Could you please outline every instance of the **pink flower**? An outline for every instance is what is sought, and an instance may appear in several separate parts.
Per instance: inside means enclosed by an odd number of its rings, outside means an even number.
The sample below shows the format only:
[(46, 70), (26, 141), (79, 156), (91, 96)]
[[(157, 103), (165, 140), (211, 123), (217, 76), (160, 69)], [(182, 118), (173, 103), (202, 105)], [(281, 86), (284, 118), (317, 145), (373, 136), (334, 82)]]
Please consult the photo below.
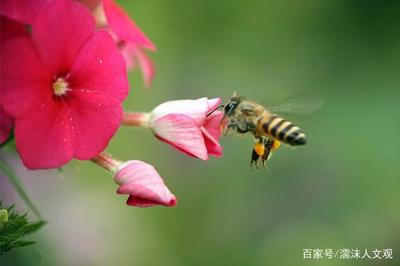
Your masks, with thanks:
[(0, 15), (13, 19), (26, 24), (32, 24), (36, 16), (41, 10), (43, 8), (52, 0), (0, 0)]
[(126, 96), (128, 91), (125, 63), (109, 34), (103, 31), (94, 32), (95, 24), (87, 8), (72, 0), (55, 0), (43, 9), (33, 23), (31, 36), (21, 36), (8, 40), (1, 48), (1, 91), (5, 111), (15, 119), (15, 133), (16, 147), (25, 165), (31, 169), (59, 167), (74, 158), (85, 160), (92, 158), (104, 149), (119, 126), (122, 115), (121, 103)]
[(106, 29), (111, 33), (125, 59), (128, 69), (133, 69), (138, 66), (141, 68), (146, 88), (150, 86), (155, 74), (155, 68), (150, 58), (146, 54), (144, 50), (147, 49), (151, 51), (155, 51), (157, 50), (155, 46), (123, 9), (113, 0), (79, 0), (89, 7), (96, 19), (97, 25)]
[[(17, 22), (13, 20), (7, 19), (6, 17), (0, 16), (0, 48), (9, 40), (16, 37), (28, 34), (23, 24)], [(14, 122), (11, 116), (5, 112), (3, 107), (4, 103), (3, 97), (0, 97), (0, 145), (8, 139), (10, 132), (13, 126)], [(1, 58), (6, 55), (0, 54)], [(4, 79), (1, 75), (0, 79)]]
[(176, 206), (176, 197), (169, 190), (164, 183), (162, 179), (154, 168), (154, 167), (141, 161), (133, 160), (132, 161), (128, 161), (120, 167), (115, 176), (115, 182), (120, 185), (117, 191), (118, 194), (128, 194), (129, 196), (127, 204), (131, 206), (142, 207), (148, 207), (156, 205), (163, 205), (169, 207)]
[(219, 125), (223, 115), (222, 111), (216, 111), (209, 115), (208, 114), (216, 108), (222, 101), (218, 98), (213, 99), (202, 98), (195, 100), (179, 100), (166, 102), (156, 107), (151, 113), (149, 124), (153, 130), (157, 138), (171, 145), (181, 151), (191, 156), (199, 158), (203, 160), (208, 160), (208, 155), (218, 156), (222, 156), (222, 148), (218, 142), (221, 133)]

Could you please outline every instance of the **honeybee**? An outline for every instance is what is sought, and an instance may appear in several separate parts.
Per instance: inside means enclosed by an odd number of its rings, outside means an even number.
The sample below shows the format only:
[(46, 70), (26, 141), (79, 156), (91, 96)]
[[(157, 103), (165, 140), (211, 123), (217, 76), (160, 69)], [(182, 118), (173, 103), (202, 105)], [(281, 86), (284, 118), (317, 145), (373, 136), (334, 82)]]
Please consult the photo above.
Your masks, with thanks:
[[(266, 163), (274, 151), (278, 149), (282, 142), (291, 146), (297, 146), (304, 145), (308, 142), (306, 136), (302, 129), (295, 125), (291, 122), (273, 113), (257, 103), (239, 96), (236, 92), (229, 101), (223, 106), (224, 110), (224, 115), (221, 121), (221, 129), (227, 134), (233, 131), (242, 135), (247, 133), (251, 134), (256, 141), (252, 151), (250, 166), (256, 165), (257, 170), (260, 161), (265, 168)], [(275, 109), (293, 109), (293, 104), (289, 103)]]

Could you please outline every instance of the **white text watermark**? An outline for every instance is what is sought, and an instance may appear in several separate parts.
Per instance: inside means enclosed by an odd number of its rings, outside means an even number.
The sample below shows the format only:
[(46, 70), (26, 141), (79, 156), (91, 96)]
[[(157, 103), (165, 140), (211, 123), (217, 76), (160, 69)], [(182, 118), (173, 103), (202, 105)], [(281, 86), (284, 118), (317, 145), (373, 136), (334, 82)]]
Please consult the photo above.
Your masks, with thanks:
[(316, 249), (311, 248), (303, 249), (303, 259), (315, 260), (328, 259), (328, 260), (335, 259), (349, 259), (364, 260), (368, 259), (375, 260), (389, 260), (393, 259), (393, 252), (391, 248), (376, 249), (378, 248), (370, 249), (344, 248), (334, 249), (326, 248), (328, 249), (314, 248)]

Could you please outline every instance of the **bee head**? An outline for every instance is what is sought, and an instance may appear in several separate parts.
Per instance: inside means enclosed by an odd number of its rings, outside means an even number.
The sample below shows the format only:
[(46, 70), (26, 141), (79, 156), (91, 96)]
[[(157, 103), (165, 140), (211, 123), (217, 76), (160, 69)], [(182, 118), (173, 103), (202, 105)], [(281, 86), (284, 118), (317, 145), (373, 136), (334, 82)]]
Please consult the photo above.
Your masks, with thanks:
[(239, 104), (241, 100), (241, 98), (235, 91), (234, 93), (230, 100), (224, 107), (224, 111), (225, 115), (231, 115)]

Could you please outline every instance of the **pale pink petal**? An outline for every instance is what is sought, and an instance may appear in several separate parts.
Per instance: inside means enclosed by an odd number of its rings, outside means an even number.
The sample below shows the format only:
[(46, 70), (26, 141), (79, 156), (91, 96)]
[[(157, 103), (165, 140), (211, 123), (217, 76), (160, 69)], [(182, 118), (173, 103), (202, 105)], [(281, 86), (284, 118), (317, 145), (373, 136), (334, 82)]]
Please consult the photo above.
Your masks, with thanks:
[(213, 138), (209, 133), (209, 132), (202, 127), (201, 129), (204, 139), (205, 144), (207, 149), (207, 153), (210, 155), (212, 155), (218, 157), (222, 155), (222, 148), (218, 141)]
[(76, 132), (74, 140), (74, 154), (77, 159), (85, 160), (93, 158), (95, 156), (106, 148), (109, 142), (119, 127), (122, 117), (122, 107), (120, 101), (101, 91), (93, 91), (82, 89), (74, 89), (69, 92), (70, 118), (69, 118), (74, 131)]
[(0, 144), (1, 144), (7, 140), (10, 134), (11, 130), (13, 126), (13, 120), (9, 115), (5, 113), (3, 109), (0, 106)]
[(201, 98), (196, 100), (177, 100), (165, 102), (157, 106), (152, 112), (151, 121), (154, 121), (166, 115), (171, 114), (182, 114), (188, 116), (194, 120), (199, 126), (203, 124), (207, 114), (209, 108), (207, 98)]
[(85, 41), (95, 29), (95, 22), (88, 9), (83, 5), (74, 1), (68, 0), (57, 0), (46, 6), (39, 14), (33, 23), (32, 32), (32, 38), (41, 58), (53, 75), (62, 75), (67, 73), (72, 64), (74, 58)]
[(104, 11), (107, 19), (108, 24), (119, 37), (123, 40), (149, 49), (154, 51), (157, 49), (154, 45), (149, 39), (139, 28), (136, 24), (122, 8), (116, 4), (114, 0), (103, 0)]
[(129, 196), (127, 203), (128, 205), (140, 207), (147, 207), (155, 205), (176, 206), (176, 197), (171, 193), (154, 167), (141, 161), (134, 160), (126, 162), (116, 174), (115, 177), (115, 182), (120, 185), (117, 191), (118, 194), (128, 194)]
[(217, 156), (221, 156), (222, 154), (222, 147), (219, 143), (218, 141), (221, 135), (220, 122), (223, 116), (223, 112), (219, 111), (216, 111), (207, 117), (203, 127), (202, 128), (201, 127), (204, 138), (208, 153), (211, 155)]
[(144, 83), (147, 88), (150, 87), (155, 75), (155, 68), (153, 63), (146, 53), (139, 48), (136, 48), (135, 53), (137, 59), (141, 70), (143, 75)]
[(212, 98), (214, 99), (209, 99), (208, 102), (208, 111), (207, 113), (214, 111), (220, 104), (221, 103), (221, 99), (219, 98)]
[(124, 59), (119, 52), (110, 35), (105, 31), (100, 31), (91, 35), (77, 54), (70, 71), (70, 77), (69, 81), (72, 89), (79, 88), (88, 91), (99, 91), (121, 101), (127, 96), (129, 87)]
[(24, 36), (20, 36), (9, 40), (2, 45), (1, 50), (1, 55), (0, 66), (1, 64), (0, 86), (2, 102), (3, 107), (7, 113), (14, 117), (30, 113), (32, 109), (41, 105), (43, 101), (49, 100), (52, 96), (51, 90), (52, 76), (46, 70), (38, 56), (33, 46), (31, 39)]
[(222, 133), (221, 130), (220, 123), (223, 117), (224, 113), (221, 111), (215, 111), (207, 117), (203, 126), (209, 133), (214, 139), (218, 141)]
[(68, 108), (67, 104), (56, 104), (53, 102), (44, 102), (42, 106), (34, 111), (29, 115), (23, 117), (17, 120), (15, 126), (15, 137), (17, 150), (25, 166), (30, 169), (56, 168), (66, 163), (72, 159), (74, 151), (74, 140), (75, 132), (71, 124)]
[(135, 69), (137, 64), (135, 56), (136, 48), (134, 45), (130, 45), (125, 42), (119, 44), (119, 48), (120, 52), (123, 56), (126, 64), (127, 70), (131, 70)]
[(52, 0), (0, 0), (0, 15), (19, 21), (26, 24), (32, 24), (35, 18), (41, 9), (48, 4)]
[(194, 120), (188, 116), (180, 114), (171, 114), (162, 117), (156, 120), (152, 126), (152, 128), (155, 134), (159, 139), (188, 154), (195, 157), (199, 158), (203, 160), (208, 160), (207, 152), (204, 141), (203, 136), (195, 120)]

